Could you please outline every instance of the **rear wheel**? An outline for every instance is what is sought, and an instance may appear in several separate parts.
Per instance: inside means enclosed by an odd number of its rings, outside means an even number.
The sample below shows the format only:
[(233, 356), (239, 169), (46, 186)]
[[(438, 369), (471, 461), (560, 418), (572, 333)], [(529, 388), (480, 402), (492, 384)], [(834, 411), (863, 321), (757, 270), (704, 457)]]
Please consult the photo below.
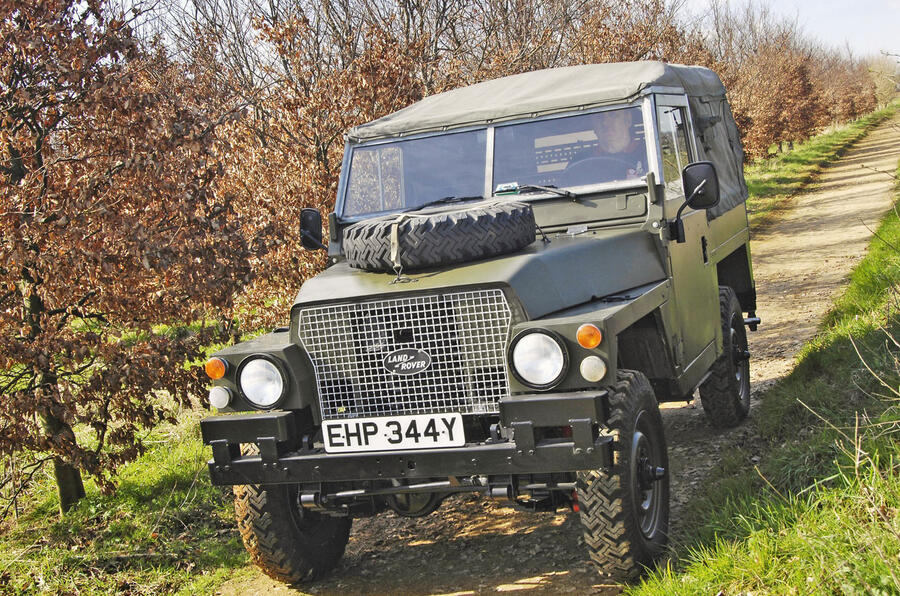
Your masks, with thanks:
[(245, 546), (254, 562), (261, 570), (274, 579), (292, 584), (315, 579), (334, 567), (343, 555), (349, 536), (351, 521), (349, 517), (332, 517), (302, 508), (299, 504), (297, 487), (293, 485), (243, 485), (234, 487), (237, 525)]
[(720, 312), (723, 338), (723, 351), (710, 370), (710, 376), (699, 388), (701, 403), (709, 421), (716, 427), (734, 427), (745, 419), (750, 409), (749, 351), (741, 307), (734, 291), (730, 287), (722, 286), (719, 291)]
[(616, 581), (626, 581), (636, 578), (644, 568), (650, 566), (664, 553), (667, 542), (669, 515), (669, 488), (667, 451), (662, 422), (655, 396), (647, 378), (641, 372), (619, 371), (617, 383), (609, 398), (609, 428), (616, 435), (614, 464), (611, 470), (596, 470), (578, 473), (577, 494), (584, 535), (591, 557), (602, 575)]

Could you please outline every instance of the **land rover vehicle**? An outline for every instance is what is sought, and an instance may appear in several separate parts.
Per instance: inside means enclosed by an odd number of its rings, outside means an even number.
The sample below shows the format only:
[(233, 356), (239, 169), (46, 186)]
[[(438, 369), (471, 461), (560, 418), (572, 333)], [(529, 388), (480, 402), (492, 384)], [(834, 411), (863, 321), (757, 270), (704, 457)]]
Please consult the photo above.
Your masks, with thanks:
[[(587, 546), (601, 572), (616, 580), (632, 579), (664, 551), (669, 521), (667, 451), (658, 402), (689, 400), (696, 390), (713, 425), (736, 426), (748, 413), (750, 402), (746, 329), (757, 325), (740, 141), (720, 79), (706, 68), (639, 62), (550, 69), (498, 79), (436, 95), (349, 132), (334, 214), (329, 215), (327, 246), (330, 266), (299, 289), (287, 328), (220, 350), (208, 364), (211, 403), (225, 414), (202, 421), (203, 440), (213, 447), (209, 469), (214, 484), (235, 485), (237, 523), (254, 561), (271, 576), (290, 583), (311, 579), (333, 567), (344, 552), (352, 518), (388, 510), (411, 517), (433, 513), (449, 494), (472, 491), (538, 511), (570, 506), (580, 514)], [(307, 249), (325, 248), (320, 213), (306, 209), (299, 223)]]

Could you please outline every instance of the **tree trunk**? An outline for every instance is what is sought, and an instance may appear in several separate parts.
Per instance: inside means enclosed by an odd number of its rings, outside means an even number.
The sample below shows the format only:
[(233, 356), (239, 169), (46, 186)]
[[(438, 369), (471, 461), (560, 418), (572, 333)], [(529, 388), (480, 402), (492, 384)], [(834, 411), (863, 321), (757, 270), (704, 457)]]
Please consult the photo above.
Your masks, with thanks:
[[(57, 456), (54, 460), (54, 477), (57, 485), (60, 513), (64, 514), (79, 500), (85, 496), (84, 486), (80, 470)], [(30, 264), (22, 270), (22, 293), (24, 297), (25, 315), (24, 322), (29, 328), (29, 339), (33, 340), (41, 336), (42, 331), (41, 318), (45, 311), (44, 304), (36, 288), (42, 281), (39, 274), (34, 273), (33, 268)], [(59, 403), (51, 397), (51, 404), (46, 405), (42, 414), (44, 430), (50, 439), (59, 438), (70, 441), (73, 445), (77, 443), (71, 426), (53, 412), (52, 404)], [(47, 364), (40, 372), (38, 379), (38, 388), (49, 390), (53, 397), (58, 397), (57, 376), (51, 365)]]
[(60, 513), (63, 514), (72, 508), (79, 500), (85, 496), (84, 486), (80, 471), (72, 465), (65, 462), (58, 458), (54, 458), (54, 475), (58, 492)]
[[(59, 501), (60, 514), (64, 514), (79, 500), (86, 495), (80, 470), (59, 457), (55, 457), (53, 461), (54, 467), (54, 477), (56, 482)], [(74, 438), (74, 434), (70, 426), (50, 412), (46, 410), (43, 416), (45, 430), (50, 437), (61, 435)]]

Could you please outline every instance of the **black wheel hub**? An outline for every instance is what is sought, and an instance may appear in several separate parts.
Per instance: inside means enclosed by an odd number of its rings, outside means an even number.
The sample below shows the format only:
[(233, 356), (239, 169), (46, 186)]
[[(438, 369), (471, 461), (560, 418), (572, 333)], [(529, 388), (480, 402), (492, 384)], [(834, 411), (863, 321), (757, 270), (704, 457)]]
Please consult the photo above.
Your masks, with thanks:
[(731, 361), (732, 360), (734, 377), (738, 390), (740, 401), (749, 408), (750, 394), (749, 365), (750, 353), (747, 348), (746, 336), (743, 327), (743, 322), (738, 316), (734, 316), (730, 328)]
[(642, 414), (636, 420), (632, 436), (631, 453), (631, 472), (632, 492), (634, 499), (635, 512), (642, 535), (649, 540), (653, 539), (659, 531), (663, 515), (663, 491), (658, 483), (666, 478), (666, 469), (659, 465), (663, 460), (662, 446), (655, 443), (646, 425), (647, 421)]
[(666, 474), (666, 469), (662, 467), (658, 467), (652, 464), (648, 458), (642, 458), (638, 463), (638, 482), (639, 486), (642, 491), (647, 491), (652, 489), (654, 483), (664, 478)]

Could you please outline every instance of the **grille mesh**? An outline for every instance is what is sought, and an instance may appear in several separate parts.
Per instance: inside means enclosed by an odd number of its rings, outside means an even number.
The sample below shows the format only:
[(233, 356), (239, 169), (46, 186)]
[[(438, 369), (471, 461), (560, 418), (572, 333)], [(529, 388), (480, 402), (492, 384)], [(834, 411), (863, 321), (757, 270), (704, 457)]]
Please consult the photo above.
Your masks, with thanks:
[[(314, 365), (323, 419), (438, 412), (497, 413), (500, 398), (509, 394), (505, 349), (512, 315), (501, 289), (488, 289), (439, 295), (424, 295), (372, 302), (333, 305), (303, 310), (300, 314), (298, 334)], [(402, 375), (391, 372), (384, 366), (386, 355), (407, 348), (427, 352), (432, 363), (425, 371), (412, 375)]]

